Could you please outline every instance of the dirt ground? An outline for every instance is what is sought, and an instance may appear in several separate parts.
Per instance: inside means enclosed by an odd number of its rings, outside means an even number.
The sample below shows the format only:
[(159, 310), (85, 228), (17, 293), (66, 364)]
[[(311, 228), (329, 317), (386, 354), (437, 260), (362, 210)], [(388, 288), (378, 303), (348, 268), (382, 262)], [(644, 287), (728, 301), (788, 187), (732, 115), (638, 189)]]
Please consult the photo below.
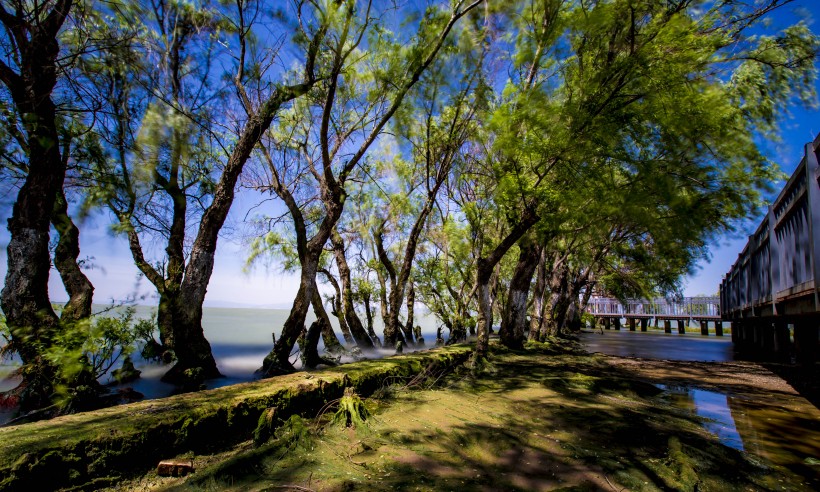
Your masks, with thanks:
[[(331, 423), (332, 405), (321, 415), (286, 421), (272, 440), (257, 447), (249, 442), (215, 456), (191, 456), (198, 471), (183, 479), (160, 478), (153, 474), (121, 484), (116, 490), (294, 490), (298, 491), (393, 490), (600, 490), (620, 492), (626, 490), (820, 490), (820, 412), (774, 374), (754, 363), (685, 363), (589, 355), (550, 345), (539, 345), (517, 353), (496, 348), (490, 363), (477, 376), (465, 369), (444, 377), (434, 374), (422, 381), (386, 387), (364, 402), (371, 414), (365, 424), (352, 429)], [(657, 386), (706, 389), (726, 396), (727, 408), (743, 441), (743, 451), (725, 445), (704, 427), (704, 419), (694, 411), (697, 398), (682, 399)]]

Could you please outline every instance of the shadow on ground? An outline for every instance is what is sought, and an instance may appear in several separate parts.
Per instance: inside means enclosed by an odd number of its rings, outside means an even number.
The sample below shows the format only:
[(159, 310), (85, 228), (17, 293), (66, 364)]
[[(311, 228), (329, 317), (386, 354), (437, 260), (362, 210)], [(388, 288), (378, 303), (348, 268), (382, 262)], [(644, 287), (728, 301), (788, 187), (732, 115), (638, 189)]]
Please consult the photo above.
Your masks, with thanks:
[(256, 449), (240, 451), (231, 458), (200, 471), (185, 482), (172, 486), (170, 490), (513, 490), (781, 490), (811, 490), (818, 483), (759, 457), (727, 447), (702, 428), (702, 420), (691, 412), (672, 406), (656, 386), (638, 379), (625, 370), (606, 363), (605, 357), (559, 353), (546, 344), (518, 352), (496, 349), (491, 362), (477, 378), (466, 370), (437, 381), (432, 388), (413, 390), (395, 386), (367, 402), (373, 413), (366, 426), (351, 430), (322, 423), (328, 419), (317, 418), (321, 431), (308, 420), (309, 432), (285, 430), (275, 440)]

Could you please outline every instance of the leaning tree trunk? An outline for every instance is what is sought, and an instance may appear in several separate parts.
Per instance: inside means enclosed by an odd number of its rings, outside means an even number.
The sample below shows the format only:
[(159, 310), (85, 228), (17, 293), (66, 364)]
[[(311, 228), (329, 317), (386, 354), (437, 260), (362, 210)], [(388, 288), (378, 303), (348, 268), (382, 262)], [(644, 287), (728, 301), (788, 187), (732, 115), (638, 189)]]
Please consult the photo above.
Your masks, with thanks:
[(331, 353), (340, 353), (344, 351), (344, 348), (338, 339), (333, 329), (328, 315), (324, 307), (317, 285), (314, 282), (312, 298), (312, 304), (314, 312), (317, 318), (321, 323), (321, 333), (324, 343), (326, 352)]
[(265, 357), (261, 371), (265, 375), (270, 376), (288, 373), (294, 370), (288, 359), (293, 346), (304, 327), (305, 319), (310, 306), (314, 288), (314, 282), (318, 261), (318, 255), (311, 255), (305, 258), (301, 266), (300, 285), (290, 312), (282, 328), (282, 333), (269, 354)]
[(337, 318), (345, 343), (350, 344), (354, 343), (354, 339), (348, 326), (344, 310), (343, 299), (343, 291), (335, 277), (325, 268), (319, 270), (333, 287), (336, 294), (333, 297), (331, 302), (332, 308), (331, 313)]
[[(330, 237), (335, 259), (341, 282), (341, 300), (343, 317), (346, 321), (350, 333), (358, 346), (363, 349), (370, 349), (374, 347), (373, 340), (371, 337), (375, 334), (368, 334), (355, 310), (353, 303), (353, 299), (351, 275), (351, 271), (346, 259), (345, 247), (343, 239), (334, 227)], [(372, 332), (372, 320), (368, 320), (368, 326)], [(369, 317), (369, 295), (367, 308)]]
[(374, 312), (370, 305), (370, 294), (368, 293), (362, 295), (362, 298), (364, 306), (367, 324), (367, 332), (373, 342), (375, 346), (381, 347), (382, 345), (381, 341), (375, 332), (373, 324), (373, 316)]
[(524, 339), (524, 333), (527, 323), (526, 317), (530, 286), (535, 270), (538, 265), (542, 247), (533, 242), (528, 242), (520, 246), (519, 258), (511, 280), (500, 331), (501, 342), (507, 347), (518, 349), (523, 347)]
[(532, 311), (528, 339), (537, 341), (543, 321), (544, 311), (544, 298), (546, 290), (546, 249), (542, 248), (537, 269), (536, 280), (533, 293)]
[[(250, 115), (217, 183), (211, 204), (201, 218), (198, 233), (191, 251), (180, 292), (180, 301), (183, 315), (179, 323), (173, 327), (175, 341), (174, 350), (178, 360), (173, 371), (179, 373), (189, 368), (202, 367), (206, 378), (220, 377), (209, 343), (205, 338), (202, 326), (202, 309), (208, 284), (213, 271), (218, 237), (234, 199), (236, 183), (253, 149), (270, 126), (276, 113), (282, 105), (301, 96), (310, 90), (316, 81), (312, 72), (312, 60), (315, 56), (314, 47), (312, 42), (306, 73), (307, 80), (303, 83), (278, 87), (256, 112)], [(291, 333), (295, 328), (297, 336), (303, 328), (311, 293), (309, 289), (315, 278), (316, 266), (314, 264), (305, 297), (297, 310), (302, 315), (291, 323)], [(296, 338), (289, 334), (288, 353)], [(287, 353), (282, 360), (290, 366)]]
[(492, 318), (490, 298), (490, 281), (495, 267), (507, 252), (538, 220), (533, 207), (527, 207), (520, 220), (489, 255), (478, 258), (476, 264), (476, 292), (478, 303), (477, 341), (473, 360), (480, 360), (486, 357), (488, 351), (489, 339)]
[(80, 254), (79, 239), (79, 230), (73, 222), (67, 212), (67, 201), (62, 190), (57, 194), (51, 221), (59, 235), (54, 254), (54, 264), (60, 275), (63, 284), (69, 296), (69, 300), (65, 305), (61, 313), (61, 320), (74, 322), (91, 317), (94, 287), (79, 267), (78, 260)]
[(11, 39), (11, 49), (19, 56), (14, 60), (19, 72), (4, 64), (0, 65), (0, 78), (8, 90), (26, 136), (28, 166), (26, 178), (18, 193), (8, 224), (10, 239), (7, 249), (7, 273), (0, 301), (11, 336), (10, 345), (19, 355), (23, 364), (20, 372), (23, 378), (20, 404), (23, 411), (50, 405), (58, 370), (44, 356), (43, 349), (50, 346), (58, 326), (58, 319), (51, 306), (48, 291), (48, 280), (51, 261), (49, 250), (49, 226), (57, 195), (62, 189), (66, 171), (66, 160), (61, 158), (55, 105), (51, 96), (57, 81), (57, 59), (60, 49), (57, 36), (72, 6), (71, 0), (58, 0), (48, 12), (44, 10), (33, 16), (35, 22), (21, 11), (13, 15), (6, 14), (0, 19)]

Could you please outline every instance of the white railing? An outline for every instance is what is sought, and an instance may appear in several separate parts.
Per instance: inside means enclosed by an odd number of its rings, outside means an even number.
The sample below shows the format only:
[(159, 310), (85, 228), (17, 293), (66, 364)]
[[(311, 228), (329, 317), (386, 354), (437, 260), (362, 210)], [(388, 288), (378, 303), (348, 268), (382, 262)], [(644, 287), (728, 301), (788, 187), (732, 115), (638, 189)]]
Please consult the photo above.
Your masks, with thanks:
[(621, 317), (640, 316), (659, 317), (720, 318), (720, 297), (688, 297), (671, 301), (664, 298), (648, 299), (629, 299), (623, 302), (613, 298), (603, 297), (592, 297), (587, 306), (587, 313), (594, 315), (606, 316), (621, 315)]

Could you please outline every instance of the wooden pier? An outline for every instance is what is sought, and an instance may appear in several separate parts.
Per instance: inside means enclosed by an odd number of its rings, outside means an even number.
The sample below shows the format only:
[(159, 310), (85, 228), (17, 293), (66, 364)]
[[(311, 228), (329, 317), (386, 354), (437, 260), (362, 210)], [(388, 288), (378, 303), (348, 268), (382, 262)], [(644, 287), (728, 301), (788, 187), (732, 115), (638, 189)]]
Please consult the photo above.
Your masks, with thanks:
[(683, 334), (687, 325), (693, 321), (700, 324), (701, 335), (709, 336), (709, 322), (715, 323), (715, 336), (723, 336), (723, 319), (720, 314), (720, 297), (687, 297), (677, 301), (660, 298), (651, 300), (645, 299), (630, 299), (623, 302), (616, 299), (605, 297), (592, 297), (587, 306), (587, 312), (603, 322), (605, 329), (621, 330), (621, 321), (625, 319), (630, 331), (636, 331), (636, 326), (640, 322), (640, 330), (646, 332), (650, 321), (663, 322), (665, 333), (672, 333), (672, 322), (676, 322), (678, 333)]
[(776, 199), (768, 208), (768, 212), (723, 280), (720, 287), (720, 311), (723, 319), (732, 323), (732, 338), (737, 347), (742, 350), (788, 357), (794, 353), (800, 361), (810, 363), (817, 360), (820, 319), (820, 202), (820, 169), (818, 165), (818, 151), (820, 140), (819, 134), (815, 141), (805, 146), (804, 157)]

